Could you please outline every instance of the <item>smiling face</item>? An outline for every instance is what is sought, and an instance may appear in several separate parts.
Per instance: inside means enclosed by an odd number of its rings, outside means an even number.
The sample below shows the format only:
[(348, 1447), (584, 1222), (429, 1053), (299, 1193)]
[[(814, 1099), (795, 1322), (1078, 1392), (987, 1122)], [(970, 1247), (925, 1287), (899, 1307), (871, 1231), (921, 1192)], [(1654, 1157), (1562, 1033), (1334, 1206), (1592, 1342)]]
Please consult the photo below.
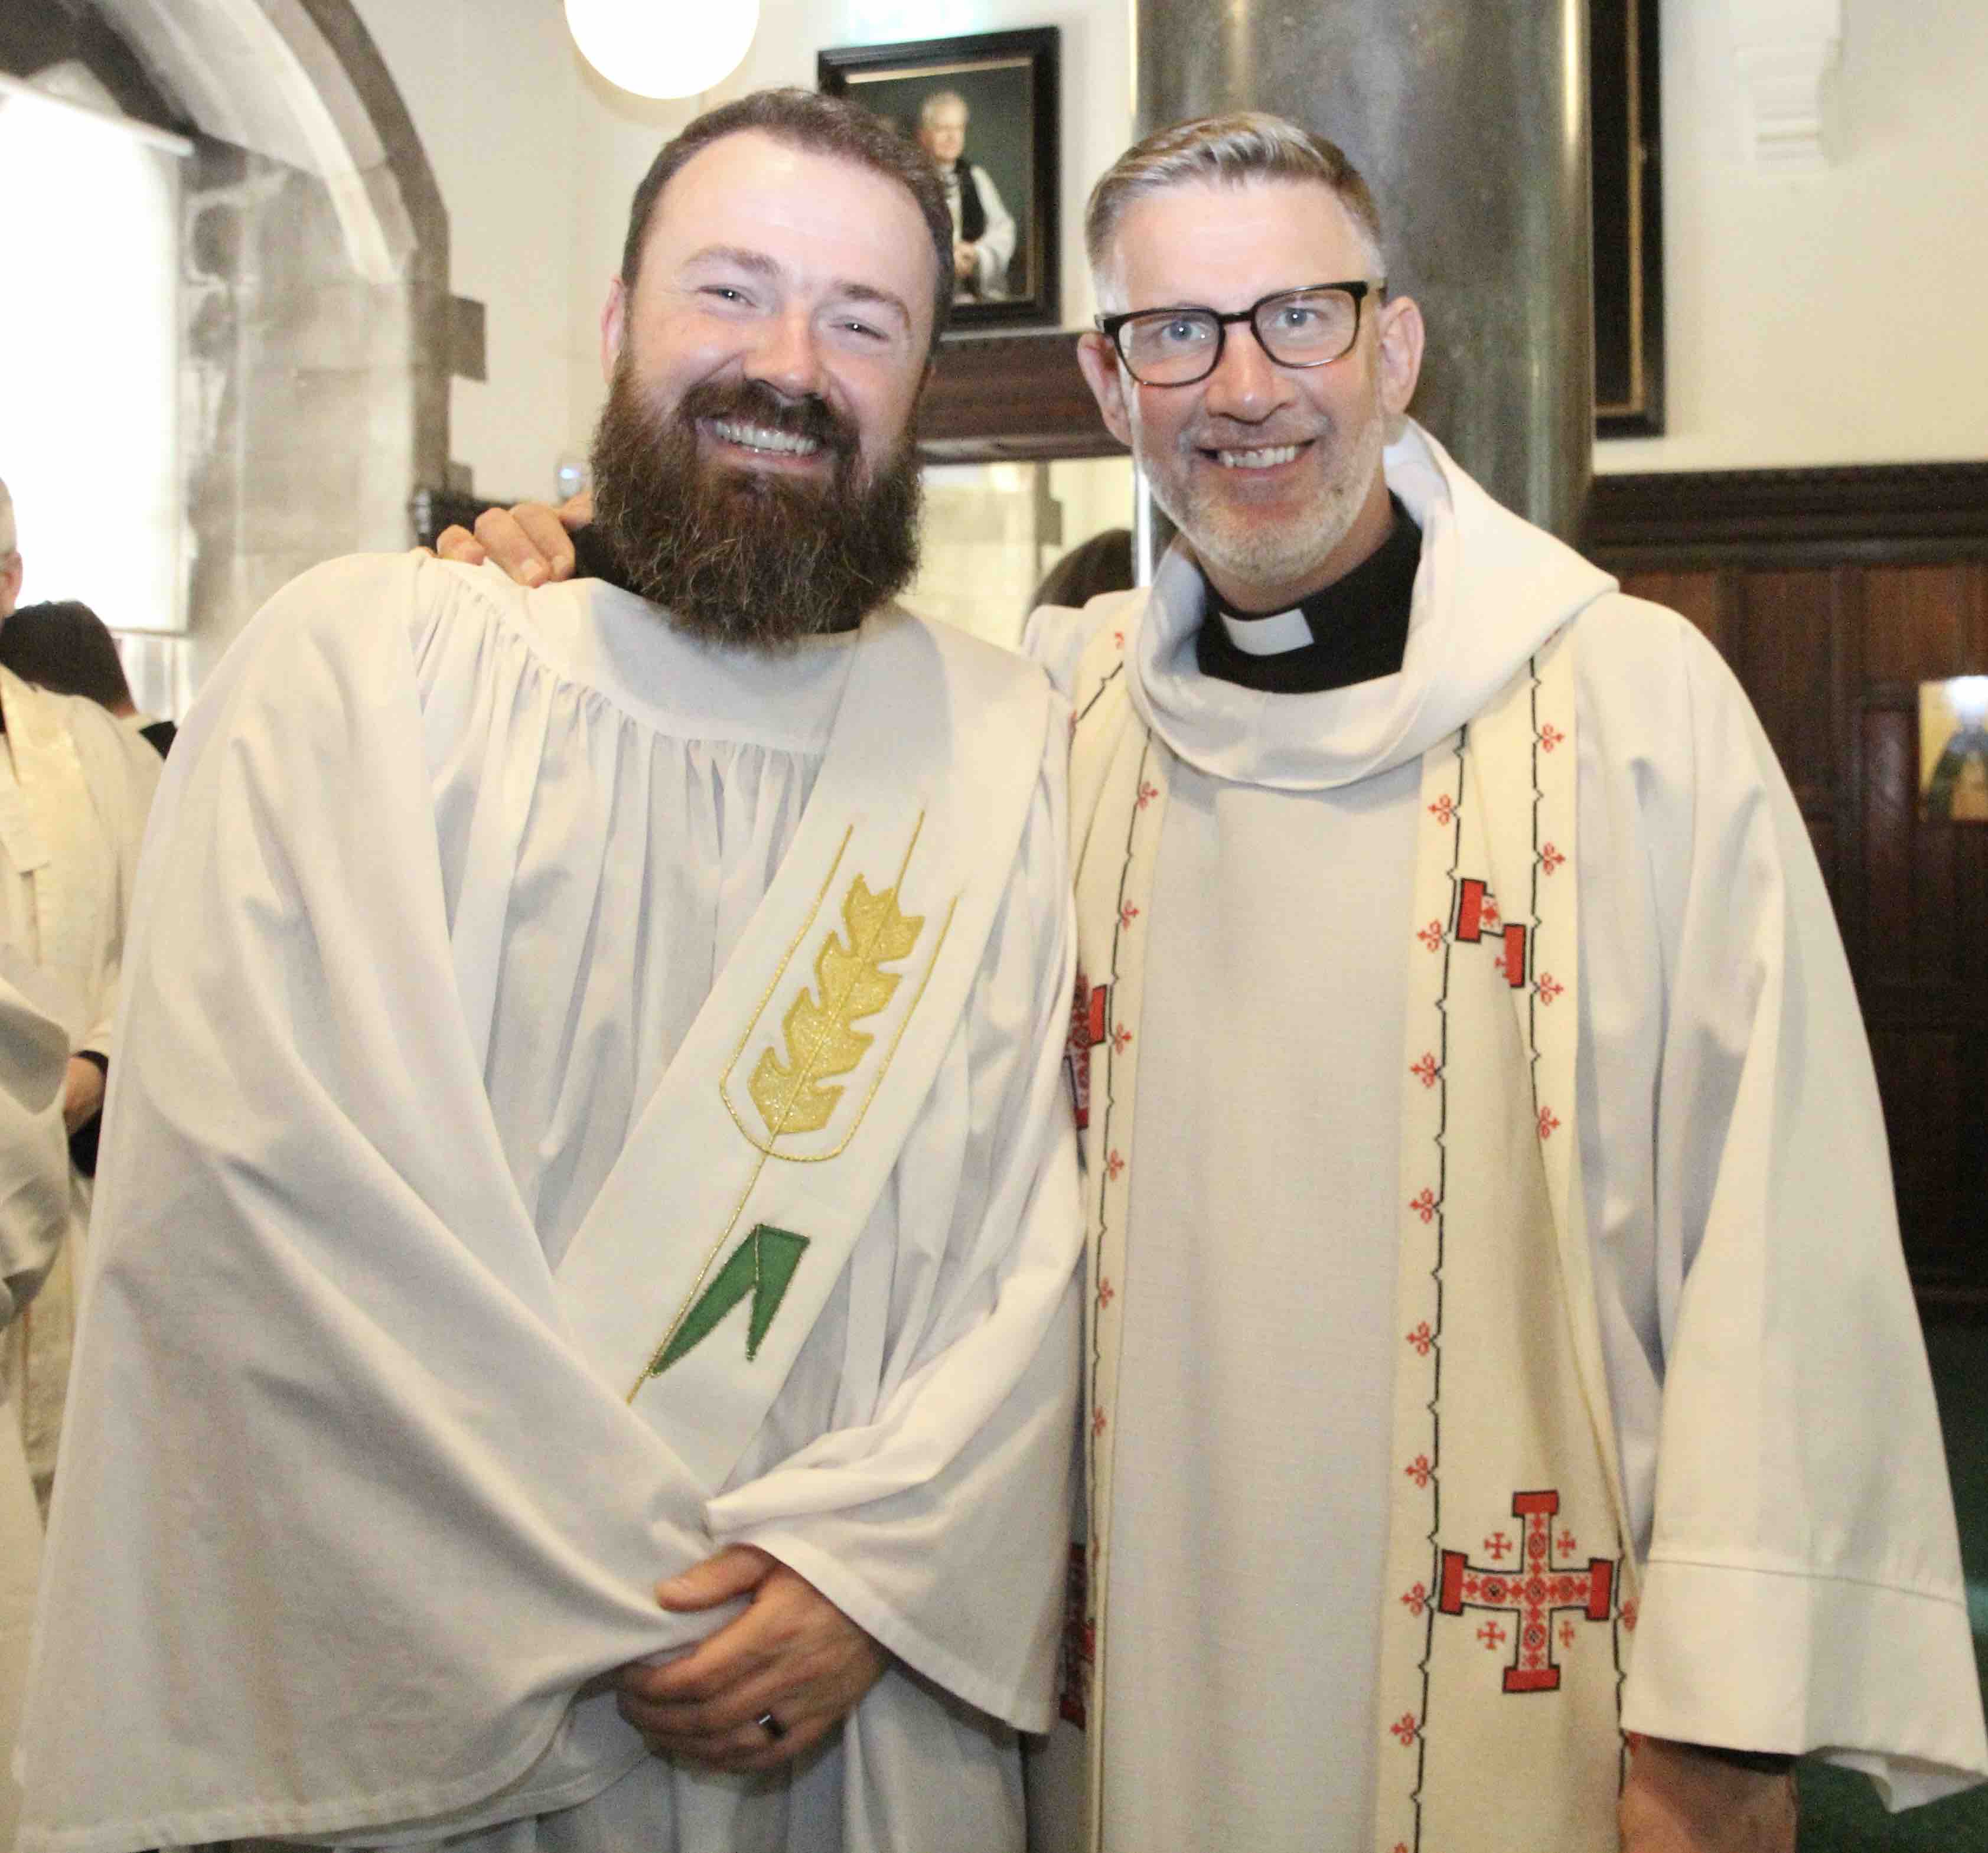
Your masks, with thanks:
[(593, 447), (595, 528), (619, 562), (624, 583), (665, 610), (678, 628), (725, 643), (778, 650), (810, 633), (848, 626), (908, 583), (916, 566), (920, 478), (910, 430), (936, 314), (935, 242), (923, 211), (901, 181), (848, 160), (803, 150), (756, 129), (714, 139), (671, 174), (655, 200), (631, 288), (616, 281), (603, 321), (603, 354), (611, 386)]
[[(1273, 363), (1245, 324), (1228, 328), (1219, 364), (1207, 380), (1185, 386), (1145, 386), (1132, 381), (1102, 336), (1086, 335), (1079, 358), (1109, 428), (1132, 449), (1157, 501), (1189, 539), (1215, 589), (1235, 609), (1258, 613), (1286, 607), (1350, 572), (1384, 540), (1391, 518), (1380, 460), (1390, 420), (1407, 409), (1422, 352), (1420, 313), (1410, 299), (1368, 297), (1354, 348), (1329, 366), (1294, 370)], [(1330, 187), (1307, 181), (1187, 182), (1134, 198), (1126, 208), (1096, 283), (1100, 303), (1111, 311), (1190, 305), (1236, 312), (1279, 291), (1374, 276), (1369, 244)]]
[(747, 396), (786, 415), (732, 418), (695, 414), (700, 455), (715, 467), (829, 482), (841, 450), (854, 451), (864, 481), (902, 450), (925, 373), (932, 320), (932, 241), (915, 201), (896, 181), (846, 160), (811, 153), (749, 129), (705, 147), (670, 179), (655, 205), (636, 278), (614, 283), (603, 319), (603, 368), (611, 380), (625, 347), (628, 376), (656, 417), (675, 416), (693, 389), (763, 388)]

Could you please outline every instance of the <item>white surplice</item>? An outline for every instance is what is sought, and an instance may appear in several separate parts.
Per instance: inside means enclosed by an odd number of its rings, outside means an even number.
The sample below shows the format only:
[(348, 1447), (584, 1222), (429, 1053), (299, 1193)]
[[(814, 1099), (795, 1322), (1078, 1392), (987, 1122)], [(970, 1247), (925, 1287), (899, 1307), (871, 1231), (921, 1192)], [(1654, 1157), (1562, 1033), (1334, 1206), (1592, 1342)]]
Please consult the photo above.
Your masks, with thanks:
[(1367, 1848), (1378, 1757), (1374, 1700), (1384, 1588), (1393, 1378), (1404, 994), (1422, 752), (1472, 711), (1458, 687), (1486, 694), (1574, 612), (1581, 942), (1577, 1124), (1598, 1312), (1635, 1549), (1647, 1568), (1621, 1719), (1628, 1730), (1739, 1747), (1825, 1753), (1875, 1775), (1895, 1807), (1931, 1798), (1988, 1776), (1988, 1763), (1937, 1419), (1898, 1241), (1882, 1119), (1852, 988), (1804, 824), (1752, 713), (1717, 655), (1676, 615), (1621, 596), (1500, 511), (1414, 430), (1388, 453), (1388, 479), (1425, 529), (1408, 658), (1400, 676), (1317, 695), (1263, 695), (1200, 675), (1192, 638), (1203, 617), (1199, 574), (1176, 552), (1152, 591), (1036, 620), (1032, 640), (1067, 667), (1084, 635), (1123, 633), (1134, 704), (1169, 755), (1141, 1021), (1138, 1097), (1114, 1396), (1099, 1405), (1114, 1433), (1103, 1755), (1103, 1845), (1111, 1851)]
[[(872, 627), (766, 659), (696, 645), (635, 598), (594, 581), (525, 593), (496, 575), (408, 559), (336, 562), (281, 594), (218, 671), (177, 743), (147, 866), (76, 1383), (27, 1723), (25, 1848), (73, 1853), (238, 1837), (584, 1848), (632, 1845), (807, 1853), (847, 1846), (1019, 1846), (1016, 1730), (1046, 1721), (1067, 1497), (1078, 1228), (1058, 1062), (1070, 967), (1060, 717), (1046, 687), (1025, 825), (965, 1004), (898, 1163), (763, 1423), (715, 1497), (685, 1498), (681, 1463), (578, 1352), (556, 1287), (558, 1267), (794, 843)], [(837, 1737), (783, 1778), (728, 1779), (658, 1762), (587, 1682), (626, 1660), (683, 1646), (724, 1617), (663, 1615), (652, 1584), (730, 1541), (755, 1542), (796, 1568), (891, 1651), (894, 1664)], [(880, 790), (897, 778), (888, 727), (868, 748)]]
[[(72, 1051), (112, 1055), (112, 1025), (140, 847), (161, 768), (157, 754), (93, 702), (42, 690), (0, 669), (0, 700), (6, 717), (5, 749), (0, 751), (0, 970), (35, 1007), (63, 1024)], [(19, 1422), (38, 1498), (45, 1504), (54, 1472), (75, 1327), (77, 1252), (89, 1219), (90, 1183), (73, 1176), (69, 1239), (59, 1244), (32, 1306), (6, 1328), (0, 1362)]]
[[(34, 1298), (69, 1230), (72, 1210), (69, 1153), (63, 1116), (63, 1096), (71, 1043), (66, 1027), (35, 1005), (4, 976), (0, 976), (0, 1328), (8, 1327)], [(0, 1745), (9, 1759), (22, 1703), (42, 1548), (42, 1525), (12, 1398), (0, 1382)], [(0, 1850), (12, 1848), (20, 1794), (9, 1769), (0, 1768)]]

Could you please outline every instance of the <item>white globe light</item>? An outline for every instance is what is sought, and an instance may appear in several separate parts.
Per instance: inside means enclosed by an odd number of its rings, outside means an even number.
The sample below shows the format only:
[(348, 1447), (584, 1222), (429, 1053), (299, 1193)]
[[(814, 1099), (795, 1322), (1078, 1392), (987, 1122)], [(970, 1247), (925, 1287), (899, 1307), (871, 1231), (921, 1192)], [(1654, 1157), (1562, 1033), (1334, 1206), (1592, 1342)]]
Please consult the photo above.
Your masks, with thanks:
[(604, 77), (622, 89), (648, 97), (672, 98), (696, 95), (715, 86), (740, 64), (750, 44), (759, 19), (758, 0), (564, 0), (569, 29), (582, 55)]

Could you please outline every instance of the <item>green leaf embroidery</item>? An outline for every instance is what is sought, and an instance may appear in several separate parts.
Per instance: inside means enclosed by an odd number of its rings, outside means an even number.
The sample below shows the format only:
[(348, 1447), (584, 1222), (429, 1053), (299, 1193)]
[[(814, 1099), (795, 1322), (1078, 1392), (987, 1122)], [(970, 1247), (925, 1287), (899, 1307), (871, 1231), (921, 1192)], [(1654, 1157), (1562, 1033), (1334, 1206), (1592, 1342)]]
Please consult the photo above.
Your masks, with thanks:
[(752, 1298), (745, 1352), (749, 1362), (755, 1359), (783, 1298), (810, 1238), (761, 1223), (735, 1250), (688, 1312), (647, 1375), (656, 1377), (698, 1345), (749, 1293)]

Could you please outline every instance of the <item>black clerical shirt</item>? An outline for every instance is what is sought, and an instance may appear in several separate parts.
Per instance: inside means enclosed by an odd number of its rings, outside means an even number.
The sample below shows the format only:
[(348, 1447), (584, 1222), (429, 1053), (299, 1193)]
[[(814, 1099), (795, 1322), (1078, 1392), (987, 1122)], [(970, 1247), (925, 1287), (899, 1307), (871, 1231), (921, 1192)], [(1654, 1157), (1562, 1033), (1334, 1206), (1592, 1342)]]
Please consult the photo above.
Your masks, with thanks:
[[(1197, 661), (1203, 674), (1254, 690), (1277, 693), (1316, 693), (1398, 673), (1404, 661), (1414, 585), (1421, 554), (1422, 530), (1397, 496), (1390, 494), (1393, 525), (1381, 547), (1342, 578), (1310, 596), (1297, 606), (1311, 633), (1310, 643), (1270, 655), (1253, 655), (1236, 646), (1221, 619), (1223, 602), (1211, 586), (1207, 594), (1207, 618), (1196, 639)], [(1232, 612), (1239, 620), (1272, 615)]]

